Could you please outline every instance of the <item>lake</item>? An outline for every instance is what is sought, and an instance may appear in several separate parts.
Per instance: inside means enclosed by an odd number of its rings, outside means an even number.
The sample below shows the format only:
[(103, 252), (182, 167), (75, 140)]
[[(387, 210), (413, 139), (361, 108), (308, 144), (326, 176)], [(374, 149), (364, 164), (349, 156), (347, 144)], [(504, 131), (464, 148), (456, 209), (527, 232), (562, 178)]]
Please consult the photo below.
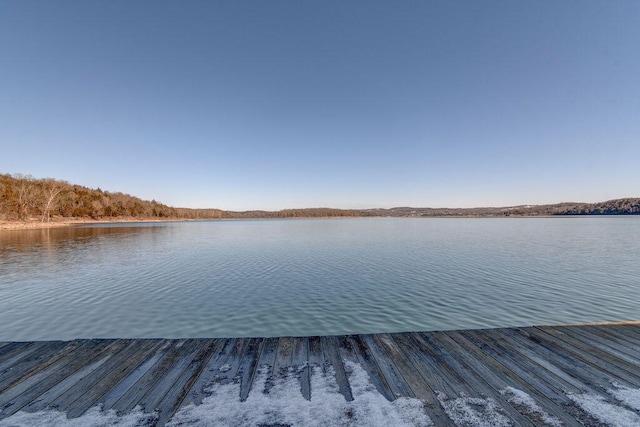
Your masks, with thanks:
[(227, 221), (117, 224), (35, 230), (0, 230), (0, 340), (41, 340), (107, 337), (216, 337), (324, 335), (474, 328), (611, 321), (640, 320), (640, 217), (484, 218), (382, 218)]

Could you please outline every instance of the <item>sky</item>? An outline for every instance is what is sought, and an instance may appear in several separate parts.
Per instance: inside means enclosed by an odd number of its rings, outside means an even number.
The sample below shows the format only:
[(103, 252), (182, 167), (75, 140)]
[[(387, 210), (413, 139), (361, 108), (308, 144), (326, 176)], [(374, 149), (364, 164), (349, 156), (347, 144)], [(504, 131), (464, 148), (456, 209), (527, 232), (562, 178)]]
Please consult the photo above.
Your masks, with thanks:
[(502, 0), (316, 1), (63, 1), (0, 0), (0, 173), (24, 173), (159, 201), (172, 206), (237, 210), (315, 207), (358, 208), (405, 206), (428, 207), (508, 206), (569, 201), (594, 202), (624, 197), (640, 197), (640, 1)]

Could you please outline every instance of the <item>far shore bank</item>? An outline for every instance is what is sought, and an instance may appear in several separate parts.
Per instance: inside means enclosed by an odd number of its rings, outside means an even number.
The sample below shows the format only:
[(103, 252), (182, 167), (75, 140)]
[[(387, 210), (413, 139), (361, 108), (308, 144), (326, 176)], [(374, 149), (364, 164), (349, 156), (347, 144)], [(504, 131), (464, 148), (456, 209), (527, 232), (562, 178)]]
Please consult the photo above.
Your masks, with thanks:
[(14, 230), (37, 229), (56, 228), (83, 225), (111, 223), (126, 223), (147, 222), (151, 223), (156, 222), (194, 221), (189, 219), (160, 219), (138, 218), (124, 217), (126, 218), (101, 219), (79, 218), (52, 218), (50, 222), (43, 222), (39, 220), (11, 221), (0, 220), (0, 230)]
[(601, 215), (518, 215), (504, 216), (482, 215), (459, 215), (407, 216), (380, 215), (378, 216), (306, 216), (284, 217), (235, 217), (213, 218), (198, 219), (192, 218), (148, 218), (120, 217), (96, 219), (86, 218), (53, 218), (48, 222), (43, 222), (35, 218), (30, 220), (16, 221), (0, 220), (0, 230), (17, 230), (40, 229), (59, 228), (97, 224), (142, 223), (190, 222), (209, 221), (231, 221), (272, 220), (318, 219), (351, 219), (396, 218), (429, 218), (470, 219), (475, 218), (479, 219), (522, 218), (569, 218), (584, 217), (607, 216), (631, 216), (629, 215), (611, 215), (603, 214)]
[(14, 221), (0, 220), (0, 230), (17, 230), (38, 229), (59, 228), (83, 225), (102, 224), (135, 223), (153, 223), (176, 222), (218, 221), (258, 220), (299, 219), (340, 219), (367, 218), (369, 217), (339, 216), (310, 216), (306, 217), (276, 218), (223, 218), (207, 219), (173, 218), (160, 219), (156, 218), (144, 218), (122, 217), (107, 219), (73, 218), (52, 218), (50, 222), (45, 222), (35, 219), (23, 221)]

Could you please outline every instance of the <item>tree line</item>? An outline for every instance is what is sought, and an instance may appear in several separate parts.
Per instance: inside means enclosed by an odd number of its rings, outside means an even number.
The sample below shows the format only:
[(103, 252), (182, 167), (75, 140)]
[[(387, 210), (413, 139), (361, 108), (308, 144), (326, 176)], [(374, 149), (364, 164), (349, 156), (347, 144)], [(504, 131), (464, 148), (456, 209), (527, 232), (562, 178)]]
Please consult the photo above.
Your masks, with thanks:
[(125, 193), (103, 191), (99, 188), (93, 189), (50, 178), (37, 179), (29, 175), (17, 174), (0, 174), (0, 219), (24, 221), (37, 219), (43, 222), (48, 222), (52, 217), (105, 219), (122, 217), (167, 219), (174, 218), (196, 218), (209, 219), (221, 217), (220, 210), (212, 209), (202, 209), (197, 212), (187, 209), (174, 208), (155, 201), (146, 201)]
[(640, 215), (640, 198), (624, 198), (595, 203), (576, 203), (568, 202), (544, 205), (531, 205), (507, 207), (456, 208), (422, 208), (400, 207), (388, 209), (378, 209), (370, 210), (378, 216), (407, 217), (498, 217), (521, 216), (560, 216), (583, 215)]
[(110, 192), (86, 187), (51, 178), (38, 179), (25, 174), (0, 174), (0, 220), (29, 221), (37, 220), (48, 223), (52, 217), (69, 218), (113, 219), (124, 218), (153, 219), (196, 219), (206, 220), (214, 219), (328, 217), (361, 216), (366, 215), (361, 211), (324, 208), (289, 209), (278, 211), (252, 211), (238, 212), (215, 209), (196, 209), (171, 207), (153, 200), (148, 201), (120, 192)]
[(29, 175), (17, 174), (0, 174), (0, 220), (19, 221), (50, 221), (52, 217), (67, 218), (118, 219), (130, 218), (145, 219), (192, 219), (196, 220), (229, 219), (323, 217), (419, 217), (526, 216), (583, 215), (640, 215), (640, 198), (626, 198), (597, 203), (563, 203), (548, 205), (523, 206), (496, 208), (443, 209), (402, 207), (387, 209), (346, 210), (322, 207), (318, 208), (288, 209), (277, 211), (254, 210), (241, 212), (216, 209), (196, 209), (171, 207), (153, 200), (148, 201), (120, 192), (110, 192), (86, 187), (51, 178), (38, 179)]

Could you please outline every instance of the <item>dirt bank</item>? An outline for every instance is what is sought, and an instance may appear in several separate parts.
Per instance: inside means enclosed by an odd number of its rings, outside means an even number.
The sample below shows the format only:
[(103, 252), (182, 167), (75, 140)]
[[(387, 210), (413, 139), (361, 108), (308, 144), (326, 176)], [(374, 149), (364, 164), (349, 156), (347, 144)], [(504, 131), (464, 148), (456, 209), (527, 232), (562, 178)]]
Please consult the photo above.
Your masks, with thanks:
[(10, 229), (14, 230), (27, 229), (36, 229), (73, 226), (88, 224), (113, 223), (136, 222), (159, 222), (182, 221), (178, 219), (170, 219), (164, 220), (141, 218), (121, 217), (123, 218), (106, 219), (76, 218), (52, 218), (50, 222), (43, 222), (34, 218), (23, 221), (10, 221), (0, 220), (0, 229)]

